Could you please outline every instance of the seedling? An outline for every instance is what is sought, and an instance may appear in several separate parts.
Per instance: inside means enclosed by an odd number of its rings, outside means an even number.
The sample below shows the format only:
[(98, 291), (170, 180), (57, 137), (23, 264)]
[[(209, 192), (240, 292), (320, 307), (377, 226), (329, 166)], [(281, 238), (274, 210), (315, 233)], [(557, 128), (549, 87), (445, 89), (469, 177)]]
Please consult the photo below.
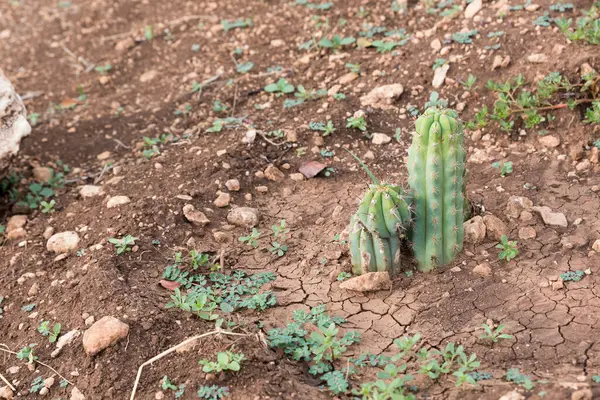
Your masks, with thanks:
[(566, 19), (564, 17), (555, 19), (554, 20), (560, 30), (569, 40), (574, 41), (580, 40), (585, 41), (589, 44), (597, 45), (600, 44), (600, 6), (595, 2), (588, 11), (583, 11), (584, 16), (578, 18), (575, 25), (575, 29), (570, 28), (573, 22), (572, 18)]
[(36, 126), (37, 125), (40, 118), (40, 114), (38, 113), (31, 113), (29, 114), (28, 114), (27, 118), (32, 126)]
[(32, 381), (29, 391), (29, 393), (39, 393), (41, 389), (45, 387), (45, 382), (43, 377), (39, 376)]
[(460, 81), (460, 82), (465, 90), (470, 91), (472, 90), (476, 81), (477, 80), (475, 76), (471, 74), (470, 73), (466, 81)]
[(273, 236), (274, 238), (278, 238), (281, 240), (285, 240), (287, 236), (287, 234), (291, 231), (286, 227), (286, 223), (285, 219), (280, 220), (280, 221), (279, 225), (272, 225)]
[(349, 128), (353, 128), (358, 129), (364, 132), (365, 131), (367, 130), (367, 125), (366, 120), (364, 116), (360, 116), (356, 117), (354, 116), (350, 116), (352, 117), (347, 118), (346, 123), (347, 121), (346, 127)]
[(499, 254), (499, 259), (507, 261), (507, 262), (514, 258), (518, 255), (517, 242), (515, 241), (509, 241), (507, 235), (502, 235), (499, 244), (495, 247), (502, 250)]
[(219, 352), (217, 355), (217, 361), (215, 362), (204, 359), (199, 361), (199, 365), (203, 365), (203, 372), (208, 373), (214, 372), (218, 373), (226, 371), (232, 371), (236, 372), (240, 370), (242, 361), (246, 360), (244, 354), (240, 353), (234, 353), (230, 351), (226, 351), (224, 352)]
[(185, 119), (186, 118), (188, 117), (192, 110), (192, 106), (189, 104), (185, 104), (181, 106), (176, 110), (174, 111), (174, 115), (178, 115), (176, 116), (183, 115)]
[(337, 52), (344, 46), (347, 46), (352, 44), (357, 40), (353, 37), (347, 37), (343, 38), (338, 35), (336, 35), (331, 38), (322, 38), (318, 43), (320, 47), (326, 48), (330, 48)]
[(333, 157), (335, 154), (336, 153), (332, 150), (321, 149), (319, 153), (322, 157), (329, 158)]
[(295, 87), (287, 82), (285, 78), (280, 78), (276, 83), (272, 83), (265, 86), (264, 89), (267, 92), (271, 93), (275, 93), (279, 96), (280, 95), (294, 92), (295, 88)]
[(236, 69), (238, 73), (244, 74), (249, 72), (253, 68), (255, 64), (252, 62), (243, 62), (245, 63), (241, 63), (237, 64)]
[(162, 379), (161, 382), (161, 386), (162, 390), (177, 390), (177, 386), (173, 384), (170, 380), (166, 374)]
[(217, 385), (213, 385), (209, 386), (207, 385), (203, 385), (198, 389), (197, 394), (198, 397), (205, 400), (220, 400), (228, 396), (229, 396), (229, 387), (221, 387)]
[(247, 236), (243, 236), (239, 237), (239, 241), (243, 243), (245, 243), (254, 248), (258, 248), (258, 239), (260, 238), (261, 234), (256, 228), (253, 228), (251, 233)]
[(313, 89), (306, 90), (303, 85), (298, 85), (297, 88), (298, 92), (294, 94), (298, 99), (304, 101), (308, 101), (313, 100), (324, 96), (328, 93), (325, 89), (321, 89), (317, 90)]
[(221, 25), (224, 31), (225, 32), (238, 28), (242, 29), (240, 28), (252, 27), (253, 23), (251, 19), (239, 19), (237, 20), (232, 22), (228, 20), (223, 20), (221, 21)]
[(350, 70), (350, 72), (360, 75), (361, 71), (361, 69), (360, 64), (347, 63), (346, 62), (345, 67)]
[(213, 103), (213, 111), (216, 113), (220, 113), (226, 111), (228, 108), (228, 106), (224, 103), (219, 100), (215, 100)]
[(93, 69), (101, 75), (105, 75), (112, 69), (112, 65), (110, 64), (107, 64), (103, 65), (98, 65)]
[(279, 257), (281, 257), (285, 255), (288, 250), (288, 246), (280, 244), (279, 242), (273, 241), (269, 250), (271, 254), (275, 254)]
[(435, 70), (440, 67), (441, 67), (447, 63), (447, 60), (443, 58), (439, 58), (435, 60), (432, 66), (432, 69)]
[(462, 44), (471, 44), (473, 43), (472, 38), (478, 34), (478, 30), (470, 30), (472, 31), (464, 32), (460, 32), (452, 34), (451, 39), (456, 42)]
[(518, 385), (520, 385), (527, 390), (532, 390), (535, 386), (532, 379), (529, 376), (522, 374), (518, 368), (513, 368), (508, 370), (505, 376), (507, 381), (512, 382)]
[(393, 51), (396, 47), (404, 45), (407, 41), (399, 41), (401, 42), (386, 40), (388, 41), (380, 40), (376, 40), (371, 43), (372, 47), (376, 48), (377, 52), (380, 53), (384, 53)]
[(585, 276), (585, 272), (581, 270), (576, 270), (574, 271), (568, 271), (564, 273), (560, 274), (560, 277), (563, 282), (570, 282), (568, 281), (574, 282), (578, 282)]
[(500, 173), (502, 177), (504, 177), (512, 173), (513, 171), (513, 164), (511, 161), (501, 162), (500, 161), (492, 163), (492, 167), (495, 168), (500, 168)]
[(504, 324), (499, 325), (496, 329), (494, 329), (488, 325), (484, 323), (482, 326), (485, 332), (485, 333), (480, 336), (480, 338), (486, 340), (490, 340), (494, 343), (497, 343), (501, 339), (511, 339), (515, 336), (508, 334), (502, 333), (505, 327)]
[(344, 93), (337, 93), (333, 95), (333, 97), (336, 101), (340, 101), (346, 99), (346, 97)]
[(56, 342), (56, 341), (60, 335), (61, 329), (61, 324), (59, 323), (55, 323), (51, 330), (50, 327), (50, 322), (48, 321), (43, 321), (37, 329), (39, 333), (40, 333), (44, 336), (48, 337), (50, 343), (52, 343)]
[(54, 207), (56, 203), (54, 199), (53, 199), (49, 202), (42, 200), (40, 203), (41, 208), (41, 212), (45, 214), (51, 213), (55, 212)]
[(38, 345), (36, 344), (31, 344), (27, 346), (25, 346), (18, 351), (16, 355), (17, 359), (21, 360), (25, 360), (30, 364), (32, 364), (38, 357), (34, 355), (33, 350), (33, 348)]
[(350, 273), (343, 271), (338, 274), (337, 279), (339, 281), (343, 281), (350, 278), (352, 275)]
[(209, 263), (209, 255), (204, 253), (198, 252), (195, 250), (191, 250), (190, 253), (190, 257), (191, 265), (194, 270), (198, 269), (200, 267), (207, 266)]
[(184, 311), (195, 313), (199, 318), (207, 320), (215, 320), (218, 316), (212, 312), (216, 309), (217, 305), (214, 301), (212, 301), (207, 293), (199, 293), (194, 291), (190, 291), (186, 294), (182, 294), (179, 288), (176, 288), (173, 295), (171, 295), (171, 302), (167, 303), (166, 308), (178, 308)]
[(107, 241), (116, 247), (117, 255), (120, 255), (126, 252), (131, 252), (131, 246), (135, 245), (135, 242), (138, 238), (131, 236), (129, 234), (122, 238), (123, 239), (111, 238)]
[(144, 36), (147, 42), (148, 41), (152, 41), (153, 37), (154, 37), (153, 30), (152, 26), (148, 25), (147, 24), (144, 28)]
[(322, 122), (310, 122), (309, 124), (309, 128), (316, 131), (321, 131), (323, 132), (323, 136), (327, 136), (334, 132), (335, 132), (336, 129), (331, 120), (329, 120), (326, 124)]
[(30, 304), (28, 304), (21, 307), (21, 310), (27, 312), (31, 312), (36, 306), (35, 302)]

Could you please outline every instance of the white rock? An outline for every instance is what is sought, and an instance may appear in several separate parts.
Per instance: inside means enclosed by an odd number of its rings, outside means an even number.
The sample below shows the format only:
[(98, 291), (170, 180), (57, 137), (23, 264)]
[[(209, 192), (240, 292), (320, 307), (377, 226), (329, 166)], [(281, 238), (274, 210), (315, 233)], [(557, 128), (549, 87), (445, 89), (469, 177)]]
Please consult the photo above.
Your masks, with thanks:
[(366, 95), (360, 98), (361, 104), (363, 106), (370, 106), (374, 108), (379, 108), (384, 109), (389, 108), (398, 97), (400, 97), (403, 92), (403, 86), (400, 84), (390, 84), (377, 87), (372, 90)]
[(442, 46), (441, 42), (439, 39), (435, 39), (430, 43), (430, 47), (436, 52), (441, 50)]
[(524, 400), (525, 398), (524, 396), (515, 390), (512, 391), (507, 393), (500, 397), (498, 400)]
[(546, 225), (555, 226), (567, 227), (568, 225), (566, 217), (563, 213), (553, 212), (549, 207), (545, 206), (537, 206), (533, 207), (533, 211), (539, 213), (543, 220)]
[(104, 194), (102, 186), (90, 185), (85, 185), (81, 187), (79, 191), (79, 195), (83, 198), (89, 198), (102, 195)]
[(373, 133), (372, 138), (372, 143), (376, 145), (381, 145), (386, 144), (391, 142), (391, 137), (383, 133)]
[(255, 208), (245, 207), (238, 207), (230, 211), (227, 216), (227, 220), (230, 224), (247, 228), (252, 228), (259, 224), (260, 214), (259, 210)]
[(548, 57), (544, 54), (538, 53), (536, 54), (531, 54), (527, 57), (527, 61), (531, 63), (537, 63), (535, 64), (545, 63), (548, 61)]
[(592, 245), (592, 250), (594, 250), (596, 252), (600, 253), (600, 239), (596, 239)]
[(443, 85), (446, 78), (447, 73), (450, 67), (449, 64), (444, 64), (444, 65), (435, 69), (434, 76), (432, 82), (432, 86), (435, 88), (439, 88)]
[(465, 9), (464, 16), (466, 19), (470, 19), (474, 17), (482, 8), (483, 4), (482, 0), (473, 0)]
[(48, 251), (54, 252), (58, 254), (65, 253), (72, 251), (77, 249), (80, 239), (77, 232), (71, 231), (66, 231), (64, 232), (56, 233), (48, 239), (46, 247)]
[(26, 116), (26, 110), (21, 99), (8, 79), (0, 68), (0, 178), (8, 166), (12, 157), (18, 153), (20, 143), (22, 138), (29, 135), (31, 131), (31, 127), (28, 122)]
[(70, 400), (85, 400), (85, 397), (77, 387), (73, 387), (71, 394)]
[(131, 202), (130, 198), (126, 196), (120, 195), (118, 196), (114, 196), (110, 198), (109, 199), (107, 203), (107, 208), (112, 208), (127, 204)]
[(65, 346), (70, 345), (73, 341), (75, 339), (81, 335), (81, 332), (76, 329), (61, 335), (58, 339), (56, 343), (56, 349), (51, 353), (51, 357), (53, 358), (57, 357)]
[(229, 191), (239, 191), (240, 189), (240, 184), (239, 180), (235, 179), (230, 179), (226, 181), (225, 185)]
[(2, 386), (4, 387), (0, 387), (0, 399), (8, 400), (12, 400), (13, 398), (13, 391), (7, 386)]
[(158, 76), (158, 71), (154, 70), (151, 70), (147, 71), (140, 76), (140, 82), (143, 83), (149, 82), (154, 79)]
[(242, 142), (247, 144), (251, 144), (255, 141), (257, 134), (256, 130), (247, 130), (245, 134), (243, 139), (242, 137)]
[(560, 145), (560, 138), (552, 135), (545, 135), (543, 136), (538, 136), (538, 141), (543, 147), (550, 148), (554, 148)]
[(88, 355), (92, 356), (113, 345), (120, 340), (126, 337), (129, 333), (129, 326), (116, 318), (111, 316), (105, 316), (91, 326), (83, 335), (83, 346), (85, 351)]
[(210, 221), (203, 212), (199, 211), (191, 204), (186, 204), (183, 208), (183, 213), (186, 219), (191, 223), (196, 226), (203, 227), (210, 223)]

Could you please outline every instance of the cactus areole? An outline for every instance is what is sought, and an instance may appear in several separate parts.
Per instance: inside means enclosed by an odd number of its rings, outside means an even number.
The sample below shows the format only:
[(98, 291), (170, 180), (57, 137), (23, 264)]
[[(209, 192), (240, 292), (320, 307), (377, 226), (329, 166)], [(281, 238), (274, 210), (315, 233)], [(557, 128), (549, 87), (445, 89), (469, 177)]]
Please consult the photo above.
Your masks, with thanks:
[(433, 107), (428, 109), (416, 120), (416, 129), (410, 149), (408, 161), (409, 183), (413, 200), (415, 216), (411, 237), (411, 245), (420, 270), (425, 272), (433, 270), (437, 266), (449, 264), (462, 249), (464, 232), (464, 208), (466, 201), (463, 184), (465, 173), (465, 155), (462, 128), (455, 111)]

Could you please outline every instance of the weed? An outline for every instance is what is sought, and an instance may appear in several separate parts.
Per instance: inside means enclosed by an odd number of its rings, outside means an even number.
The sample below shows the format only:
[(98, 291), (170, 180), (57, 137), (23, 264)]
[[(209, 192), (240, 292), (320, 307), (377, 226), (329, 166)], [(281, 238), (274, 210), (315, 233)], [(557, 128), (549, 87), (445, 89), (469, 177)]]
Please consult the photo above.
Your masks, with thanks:
[(279, 225), (272, 225), (272, 229), (273, 235), (274, 238), (278, 238), (281, 240), (285, 240), (288, 233), (290, 232), (289, 228), (286, 227), (286, 223), (285, 219), (281, 219), (283, 220), (280, 220)]
[(329, 158), (333, 157), (335, 154), (335, 152), (331, 150), (321, 149), (319, 153), (322, 157)]
[(269, 250), (271, 253), (276, 255), (280, 257), (284, 256), (288, 250), (288, 246), (286, 245), (281, 244), (277, 241), (273, 241)]
[(45, 387), (45, 382), (43, 377), (39, 376), (32, 381), (29, 391), (29, 393), (39, 393), (41, 389)]
[(408, 39), (401, 41), (391, 41), (389, 40), (385, 41), (381, 40), (377, 40), (373, 41), (371, 45), (376, 49), (378, 53), (384, 53), (393, 51), (396, 47), (404, 45), (407, 41)]
[(350, 70), (350, 72), (360, 75), (361, 71), (361, 67), (360, 64), (347, 63), (346, 62), (345, 67)]
[(296, 97), (300, 100), (304, 101), (308, 101), (317, 99), (317, 98), (325, 96), (328, 92), (324, 89), (317, 89), (319, 90), (312, 89), (306, 90), (303, 85), (298, 85), (297, 88), (297, 93), (295, 93), (295, 97)]
[(126, 252), (131, 252), (131, 246), (135, 245), (135, 240), (139, 239), (128, 234), (121, 239), (111, 238), (107, 241), (114, 245), (116, 249), (117, 253), (115, 254), (120, 255)]
[(364, 132), (365, 131), (367, 130), (367, 125), (366, 120), (364, 116), (353, 116), (346, 119), (346, 126), (347, 128), (351, 128), (358, 129)]
[(571, 281), (574, 282), (578, 282), (585, 276), (585, 272), (581, 270), (576, 270), (574, 271), (568, 271), (564, 273), (560, 274), (560, 277), (563, 282), (567, 282)]
[(204, 359), (199, 361), (199, 365), (203, 365), (203, 372), (208, 373), (216, 372), (218, 373), (226, 371), (232, 371), (236, 372), (240, 370), (242, 361), (246, 360), (244, 354), (240, 353), (234, 353), (230, 351), (226, 351), (217, 353), (217, 361), (211, 361)]
[(478, 30), (472, 30), (470, 31), (464, 32), (460, 32), (452, 34), (451, 39), (455, 42), (462, 44), (472, 44), (472, 38), (478, 34)]
[(521, 386), (528, 390), (532, 390), (535, 385), (530, 377), (526, 375), (522, 374), (518, 368), (513, 368), (508, 370), (505, 376), (506, 380), (514, 383)]
[(35, 302), (30, 304), (28, 304), (21, 307), (21, 310), (27, 312), (31, 312), (36, 306)]
[(238, 28), (243, 28), (252, 27), (253, 23), (251, 19), (239, 19), (237, 20), (232, 22), (228, 20), (223, 20), (221, 21), (221, 25), (225, 33), (226, 32)]
[(214, 100), (213, 105), (213, 111), (216, 113), (220, 113), (226, 111), (228, 108), (228, 106), (224, 103), (221, 101), (217, 99), (218, 100)]
[(333, 37), (329, 38), (322, 38), (318, 43), (319, 46), (325, 48), (330, 48), (337, 52), (343, 47), (355, 43), (356, 39), (353, 37), (343, 37), (343, 38), (338, 35), (334, 35)]
[(507, 262), (514, 258), (518, 255), (517, 242), (515, 241), (509, 241), (507, 235), (502, 235), (499, 244), (495, 247), (502, 250), (498, 255), (499, 259), (507, 261)]
[(600, 100), (596, 100), (592, 103), (592, 107), (586, 109), (586, 117), (583, 122), (585, 123), (592, 124), (600, 124)]
[(267, 92), (271, 93), (275, 93), (279, 96), (280, 95), (294, 92), (295, 88), (294, 86), (288, 83), (286, 79), (282, 78), (280, 78), (276, 83), (272, 83), (265, 86), (264, 89)]
[(500, 161), (492, 163), (492, 167), (495, 168), (500, 168), (500, 173), (502, 177), (504, 177), (512, 173), (513, 171), (513, 164), (511, 161), (501, 162)]
[(346, 99), (346, 97), (344, 93), (337, 93), (333, 95), (333, 97), (336, 101), (340, 101)]
[(213, 125), (205, 131), (211, 133), (216, 133), (220, 132), (225, 128), (231, 128), (241, 126), (245, 117), (228, 117), (226, 118), (219, 118), (213, 121)]
[(552, 22), (548, 12), (547, 11), (542, 15), (537, 17), (534, 21), (534, 25), (544, 27), (548, 27), (551, 25), (551, 21)]
[(577, 19), (575, 29), (570, 28), (573, 22), (572, 18), (566, 19), (564, 17), (555, 19), (554, 20), (561, 32), (571, 41), (585, 41), (589, 44), (597, 45), (600, 44), (600, 6), (598, 3), (594, 3), (589, 10), (583, 12), (584, 16)]
[(592, 381), (595, 383), (600, 383), (600, 375), (593, 375), (592, 377)]
[(32, 364), (36, 359), (37, 361), (38, 357), (34, 355), (33, 348), (38, 345), (36, 344), (31, 344), (25, 346), (18, 351), (16, 355), (17, 359), (26, 361), (30, 364)]
[(243, 236), (239, 237), (239, 241), (243, 243), (247, 243), (250, 247), (257, 248), (258, 246), (258, 239), (260, 238), (261, 234), (256, 228), (253, 228), (251, 233), (247, 236)]
[(343, 281), (350, 278), (352, 275), (350, 273), (343, 271), (338, 274), (337, 279), (339, 281)]
[(491, 373), (487, 372), (483, 372), (474, 371), (469, 373), (469, 375), (477, 382), (484, 380), (489, 380), (493, 378), (493, 376)]
[(221, 387), (217, 385), (213, 385), (209, 386), (207, 385), (203, 385), (198, 389), (197, 394), (198, 397), (205, 400), (221, 400), (229, 395), (229, 387)]
[(331, 134), (336, 131), (336, 129), (332, 121), (330, 119), (326, 124), (322, 122), (310, 122), (308, 127), (312, 130), (317, 131), (321, 131), (323, 132), (323, 136), (327, 136)]
[(48, 337), (50, 343), (54, 343), (60, 335), (61, 329), (62, 327), (60, 323), (55, 323), (51, 330), (49, 321), (43, 321), (37, 328), (38, 332), (44, 336)]
[(191, 112), (192, 110), (192, 106), (189, 104), (184, 104), (174, 111), (174, 115), (180, 116), (178, 115), (181, 115), (185, 117), (183, 118), (187, 118)]
[(253, 68), (255, 64), (252, 62), (243, 62), (245, 63), (240, 63), (236, 65), (236, 69), (238, 73), (243, 73), (241, 74), (248, 73)]
[(470, 74), (469, 75), (466, 81), (460, 81), (460, 82), (465, 90), (470, 91), (474, 88), (474, 84), (475, 84), (477, 79), (476, 78), (474, 75)]
[(107, 64), (103, 65), (98, 65), (93, 69), (101, 75), (105, 75), (112, 69), (112, 65), (110, 64)]
[(54, 207), (56, 203), (54, 199), (53, 199), (49, 202), (42, 200), (40, 203), (41, 208), (41, 212), (45, 214), (51, 213), (55, 212)]
[(443, 58), (439, 58), (435, 60), (432, 66), (432, 69), (435, 70), (441, 67), (447, 63), (447, 60)]
[(499, 325), (495, 330), (488, 325), (484, 323), (482, 326), (485, 332), (479, 338), (486, 340), (491, 340), (493, 343), (497, 343), (501, 339), (512, 339), (513, 335), (501, 333), (505, 328), (504, 324)]
[(484, 128), (487, 124), (488, 110), (487, 106), (484, 105), (479, 111), (478, 110), (474, 116), (474, 117), (473, 121), (471, 121), (467, 122), (466, 127), (471, 130)]
[(191, 291), (186, 294), (182, 294), (179, 288), (176, 288), (173, 295), (171, 295), (171, 301), (166, 306), (166, 308), (178, 308), (184, 311), (195, 313), (199, 318), (207, 320), (215, 320), (218, 316), (212, 312), (218, 307), (215, 302), (210, 299), (208, 294)]
[(161, 386), (162, 390), (177, 390), (177, 386), (173, 384), (170, 380), (166, 374), (162, 379), (161, 382)]
[(31, 113), (29, 114), (28, 114), (27, 118), (32, 126), (36, 126), (37, 125), (40, 118), (40, 114), (38, 113)]
[[(439, 97), (439, 93), (437, 91), (433, 91), (430, 95), (429, 99), (426, 103), (424, 107), (426, 109), (432, 107), (447, 107), (448, 103), (448, 101)], [(416, 116), (411, 113), (411, 115)]]
[(148, 25), (147, 24), (144, 28), (144, 36), (147, 42), (152, 40), (154, 36), (153, 34), (153, 30), (152, 26)]

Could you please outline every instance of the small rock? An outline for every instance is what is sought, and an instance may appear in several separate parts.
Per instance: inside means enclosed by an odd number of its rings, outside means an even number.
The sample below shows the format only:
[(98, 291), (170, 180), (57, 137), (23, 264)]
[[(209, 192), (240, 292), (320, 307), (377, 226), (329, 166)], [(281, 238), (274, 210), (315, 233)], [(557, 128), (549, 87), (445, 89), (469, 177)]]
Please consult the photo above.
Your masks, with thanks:
[(274, 39), (270, 41), (270, 46), (275, 47), (281, 47), (285, 45), (285, 41), (281, 39)]
[(521, 227), (518, 232), (518, 236), (519, 238), (524, 240), (535, 239), (537, 235), (536, 230), (532, 227)]
[(562, 54), (562, 53), (566, 47), (566, 46), (558, 44), (556, 44), (553, 46), (552, 53), (558, 55)]
[(358, 78), (359, 75), (353, 72), (349, 72), (342, 76), (338, 79), (338, 83), (344, 85), (349, 83), (353, 81)]
[(377, 87), (372, 90), (366, 95), (360, 98), (361, 104), (363, 106), (371, 106), (371, 107), (384, 109), (389, 108), (398, 97), (400, 97), (403, 92), (404, 88), (401, 84), (391, 84)]
[(587, 245), (589, 241), (587, 237), (582, 234), (581, 230), (576, 230), (573, 234), (563, 237), (560, 242), (563, 248), (570, 249), (583, 247)]
[(218, 195), (217, 199), (215, 199), (213, 203), (216, 207), (223, 208), (229, 206), (229, 205), (231, 201), (231, 195), (228, 193), (223, 193), (223, 192)]
[(276, 181), (277, 182), (282, 180), (285, 178), (285, 174), (275, 166), (271, 164), (265, 169), (264, 174), (266, 178), (272, 181)]
[(47, 240), (54, 234), (54, 228), (49, 226), (50, 227), (46, 227), (43, 233), (43, 238)]
[(107, 208), (112, 208), (127, 204), (131, 202), (130, 198), (126, 196), (118, 195), (120, 196), (114, 196), (110, 198), (107, 202)]
[(79, 236), (76, 232), (72, 231), (68, 231), (55, 234), (48, 239), (46, 247), (48, 251), (54, 252), (58, 254), (65, 253), (72, 251), (77, 249), (80, 239)]
[(450, 67), (448, 63), (442, 66), (437, 68), (436, 68), (434, 72), (434, 76), (432, 82), (432, 86), (435, 88), (440, 88), (443, 84), (446, 78), (446, 75)]
[(571, 400), (592, 400), (593, 398), (593, 394), (591, 389), (587, 388), (585, 389), (581, 389), (576, 391), (571, 394)]
[(30, 288), (28, 292), (28, 296), (36, 296), (39, 292), (40, 288), (38, 283), (34, 283)]
[(452, 268), (451, 267), (450, 271), (456, 273), (460, 272), (463, 270), (458, 266), (456, 266)]
[(116, 43), (115, 48), (115, 50), (119, 53), (124, 53), (135, 46), (135, 41), (130, 37), (126, 37), (128, 38), (123, 39)]
[(511, 218), (518, 218), (521, 214), (521, 212), (525, 210), (529, 211), (533, 206), (533, 202), (529, 199), (525, 197), (519, 196), (511, 196), (507, 203), (506, 210), (506, 214)]
[(158, 75), (158, 71), (154, 70), (149, 70), (142, 74), (139, 79), (141, 83), (146, 83), (151, 81), (157, 77)]
[(465, 9), (464, 15), (465, 19), (470, 19), (474, 17), (482, 8), (483, 4), (482, 0), (475, 0), (468, 4), (468, 5)]
[(484, 277), (491, 276), (492, 272), (491, 266), (488, 262), (484, 262), (474, 267), (473, 272), (475, 274)]
[(341, 289), (361, 292), (374, 291), (386, 289), (390, 289), (392, 285), (388, 272), (384, 271), (385, 272), (371, 272), (343, 281), (340, 285)]
[(552, 283), (552, 289), (553, 291), (557, 291), (563, 289), (564, 285), (563, 281), (562, 280), (558, 280), (553, 282)]
[(542, 136), (538, 136), (538, 141), (543, 147), (550, 148), (554, 148), (560, 145), (560, 138), (557, 137), (552, 135), (546, 135)]
[(537, 54), (532, 54), (527, 57), (527, 61), (531, 63), (539, 64), (540, 63), (545, 63), (548, 61), (548, 57), (544, 54), (539, 53)]
[(525, 396), (524, 396), (515, 390), (512, 391), (507, 393), (500, 397), (498, 400), (525, 400)]
[(537, 206), (533, 207), (533, 211), (539, 213), (543, 221), (546, 225), (555, 226), (567, 227), (568, 225), (566, 217), (563, 213), (557, 213), (553, 212), (549, 207), (545, 206)]
[(104, 194), (102, 187), (103, 186), (89, 185), (85, 185), (81, 187), (79, 191), (79, 195), (83, 198), (89, 198), (102, 195)]
[(256, 130), (247, 130), (245, 134), (243, 139), (242, 140), (243, 143), (250, 144), (254, 143), (254, 142), (256, 138), (257, 134)]
[(20, 370), (20, 366), (11, 366), (13, 367), (9, 367), (7, 370), (8, 373), (13, 375), (18, 374)]
[(6, 228), (6, 234), (9, 239), (20, 239), (26, 236), (26, 232), (24, 228), (27, 221), (27, 215), (15, 215), (10, 217), (7, 223)]
[(527, 6), (524, 8), (528, 11), (532, 12), (537, 11), (540, 7), (540, 5), (538, 4), (531, 4)]
[(85, 397), (77, 387), (73, 387), (71, 394), (70, 400), (85, 400)]
[(477, 244), (483, 241), (486, 235), (486, 226), (482, 217), (480, 216), (475, 216), (469, 220), (464, 223), (464, 240), (468, 243)]
[(83, 340), (83, 346), (86, 353), (91, 356), (95, 355), (118, 342), (129, 334), (129, 326), (126, 324), (111, 316), (105, 316), (95, 323), (84, 333)]
[(438, 39), (434, 39), (430, 44), (430, 46), (433, 50), (437, 52), (441, 50), (442, 46), (442, 44), (440, 40)]
[(291, 179), (297, 182), (303, 181), (305, 178), (303, 174), (301, 173), (291, 173), (289, 176)]
[(600, 239), (596, 239), (592, 245), (592, 250), (593, 250), (598, 253), (600, 253)]
[(210, 221), (203, 212), (198, 210), (191, 204), (186, 204), (182, 210), (185, 217), (189, 222), (196, 226), (203, 227), (210, 223)]
[(591, 166), (591, 164), (589, 159), (584, 159), (584, 160), (578, 163), (575, 168), (576, 168), (576, 171), (581, 172), (588, 170)]
[(71, 344), (75, 338), (79, 337), (81, 333), (79, 330), (76, 329), (61, 335), (58, 339), (56, 343), (56, 349), (51, 353), (51, 357), (54, 358), (58, 356), (64, 347)]
[(247, 228), (252, 228), (259, 224), (260, 214), (258, 209), (249, 207), (238, 207), (230, 211), (227, 216), (227, 220), (230, 224)]
[(37, 167), (33, 168), (33, 176), (36, 181), (46, 183), (52, 179), (53, 175), (53, 173), (51, 169), (47, 167)]
[(7, 386), (3, 386), (5, 387), (0, 387), (0, 399), (8, 400), (12, 400), (13, 398), (13, 391)]
[(391, 137), (383, 133), (373, 133), (372, 138), (372, 143), (376, 145), (382, 145), (391, 142)]
[(110, 151), (105, 151), (97, 155), (97, 159), (100, 161), (104, 161), (110, 158), (112, 154), (111, 153)]
[(532, 220), (533, 218), (533, 214), (530, 213), (532, 212), (526, 211), (522, 211), (519, 218), (521, 222), (527, 222)]
[(226, 188), (230, 191), (239, 191), (240, 189), (240, 184), (238, 180), (236, 179), (228, 179), (225, 184)]

